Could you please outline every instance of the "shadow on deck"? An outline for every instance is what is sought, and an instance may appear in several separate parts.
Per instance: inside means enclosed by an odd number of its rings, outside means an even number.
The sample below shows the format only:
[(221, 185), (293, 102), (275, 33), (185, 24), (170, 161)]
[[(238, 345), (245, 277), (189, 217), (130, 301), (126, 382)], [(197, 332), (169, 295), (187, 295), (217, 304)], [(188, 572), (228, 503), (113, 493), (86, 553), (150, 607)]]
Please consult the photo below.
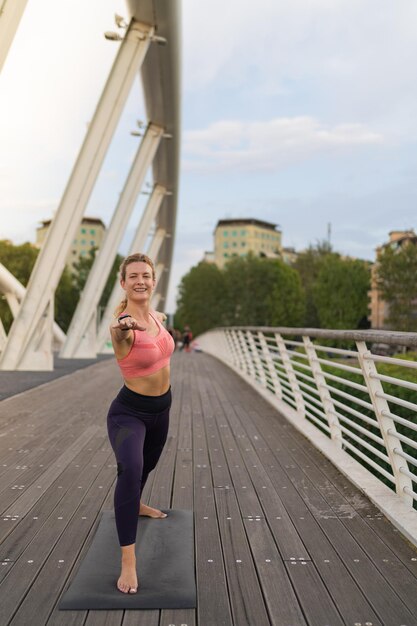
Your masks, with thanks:
[(116, 468), (105, 430), (105, 418), (108, 406), (121, 384), (114, 361), (105, 360), (0, 402), (0, 498), (2, 513), (0, 521), (0, 625), (64, 625), (151, 626), (304, 626), (372, 625), (409, 626), (417, 625), (417, 553), (379, 511), (269, 405), (227, 367), (205, 354), (174, 354), (173, 365), (173, 403), (170, 436), (159, 465), (146, 486), (144, 500), (158, 507), (193, 509), (195, 516), (196, 568), (198, 603), (197, 610), (58, 612), (57, 604), (87, 549), (101, 509), (111, 507)]

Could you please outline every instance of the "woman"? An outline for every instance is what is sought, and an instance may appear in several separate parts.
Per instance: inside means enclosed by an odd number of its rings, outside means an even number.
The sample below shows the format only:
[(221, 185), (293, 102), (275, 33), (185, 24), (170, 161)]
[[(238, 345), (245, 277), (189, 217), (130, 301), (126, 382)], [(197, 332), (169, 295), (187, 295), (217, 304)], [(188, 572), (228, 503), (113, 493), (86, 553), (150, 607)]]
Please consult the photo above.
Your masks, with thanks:
[(167, 515), (140, 502), (140, 496), (149, 473), (156, 466), (167, 438), (171, 400), (170, 377), (170, 357), (175, 348), (172, 338), (161, 323), (161, 315), (151, 310), (150, 303), (155, 284), (155, 270), (151, 259), (143, 254), (132, 254), (125, 259), (120, 268), (121, 276), (120, 283), (127, 295), (116, 311), (117, 321), (109, 327), (115, 354), (124, 379), (124, 385), (110, 407), (107, 420), (109, 438), (117, 460), (117, 480), (114, 499), (116, 524), (121, 550), (121, 574), (116, 585), (122, 593), (136, 593), (138, 586), (136, 568), (135, 545), (138, 514), (156, 518), (163, 518)]

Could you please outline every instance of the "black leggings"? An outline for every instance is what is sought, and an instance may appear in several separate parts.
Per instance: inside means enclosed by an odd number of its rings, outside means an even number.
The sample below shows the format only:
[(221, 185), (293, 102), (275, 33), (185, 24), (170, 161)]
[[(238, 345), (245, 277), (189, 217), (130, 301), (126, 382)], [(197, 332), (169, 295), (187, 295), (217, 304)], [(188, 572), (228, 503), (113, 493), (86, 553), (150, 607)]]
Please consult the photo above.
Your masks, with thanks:
[(116, 524), (120, 545), (125, 546), (135, 543), (140, 500), (140, 496), (149, 474), (155, 467), (159, 459), (167, 438), (169, 422), (169, 414), (171, 403), (171, 390), (160, 396), (147, 396), (136, 393), (124, 386), (110, 406), (107, 419), (108, 435), (117, 460), (117, 480), (114, 497), (114, 505)]

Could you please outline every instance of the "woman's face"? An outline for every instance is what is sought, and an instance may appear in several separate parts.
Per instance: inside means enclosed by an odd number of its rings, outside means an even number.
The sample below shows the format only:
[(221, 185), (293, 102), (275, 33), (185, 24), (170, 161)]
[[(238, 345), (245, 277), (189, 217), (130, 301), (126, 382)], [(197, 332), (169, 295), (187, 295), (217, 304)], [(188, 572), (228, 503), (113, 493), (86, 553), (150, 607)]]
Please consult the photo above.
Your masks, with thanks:
[(155, 281), (152, 276), (152, 270), (151, 266), (144, 262), (131, 262), (126, 268), (125, 280), (121, 279), (120, 283), (122, 287), (126, 292), (126, 297), (133, 302), (141, 303), (149, 300), (155, 286)]

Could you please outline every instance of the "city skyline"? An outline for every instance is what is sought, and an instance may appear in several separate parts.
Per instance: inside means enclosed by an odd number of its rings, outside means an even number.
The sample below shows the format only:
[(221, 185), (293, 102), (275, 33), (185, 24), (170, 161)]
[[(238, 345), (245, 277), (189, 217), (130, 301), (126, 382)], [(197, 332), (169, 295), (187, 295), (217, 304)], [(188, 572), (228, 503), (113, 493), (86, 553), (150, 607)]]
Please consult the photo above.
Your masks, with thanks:
[[(395, 6), (389, 1), (299, 0), (289, 3), (260, 0), (255, 14), (249, 4), (230, 0), (226, 8), (216, 0), (208, 4), (183, 2), (182, 160), (176, 241), (167, 310), (174, 309), (175, 289), (182, 275), (212, 248), (214, 227), (218, 219), (252, 217), (280, 224), (284, 246), (299, 250), (326, 238), (328, 222), (332, 224), (332, 245), (340, 253), (374, 261), (376, 247), (388, 239), (388, 231), (415, 228), (417, 192), (415, 184), (417, 125), (414, 113), (417, 102), (417, 39), (415, 29), (417, 6), (410, 0)], [(0, 78), (0, 237), (19, 243), (28, 240), (34, 242), (37, 223), (52, 217), (61, 197), (118, 45), (103, 38), (105, 30), (114, 30), (113, 13), (127, 14), (122, 0), (85, 3), (76, 0), (55, 5), (51, 0), (30, 0)], [(139, 119), (145, 119), (140, 86), (136, 81), (85, 215), (100, 218), (108, 225), (138, 142), (130, 134)], [(147, 197), (141, 195), (121, 250), (124, 254)], [(65, 33), (58, 27), (65, 15)]]

